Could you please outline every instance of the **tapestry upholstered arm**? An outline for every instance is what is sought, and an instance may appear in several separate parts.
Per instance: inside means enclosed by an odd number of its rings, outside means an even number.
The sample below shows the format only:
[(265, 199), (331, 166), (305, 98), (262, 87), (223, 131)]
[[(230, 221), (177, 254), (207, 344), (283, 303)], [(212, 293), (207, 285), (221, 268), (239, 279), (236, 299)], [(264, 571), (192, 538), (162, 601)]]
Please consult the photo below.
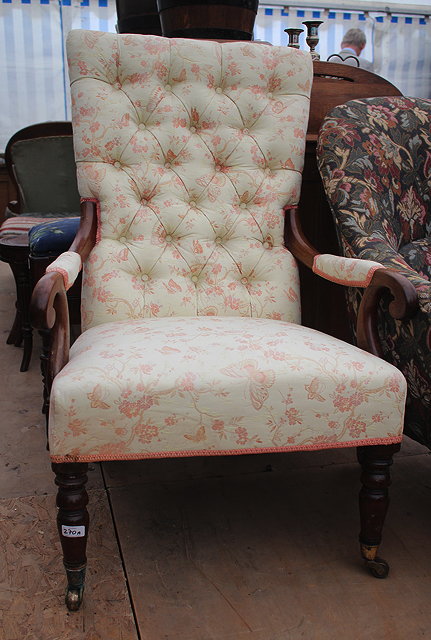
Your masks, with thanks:
[(389, 306), (389, 311), (393, 318), (400, 319), (411, 317), (416, 311), (418, 307), (418, 297), (415, 287), (407, 278), (375, 261), (340, 257), (326, 254), (322, 255), (310, 244), (303, 234), (297, 210), (286, 211), (286, 233), (288, 247), (294, 256), (320, 276), (339, 284), (347, 286), (358, 286), (365, 289), (358, 313), (356, 330), (357, 336), (357, 345), (361, 348), (382, 358), (383, 352), (377, 328), (377, 313), (380, 299), (389, 290), (392, 300)]
[(68, 252), (64, 253), (56, 260), (57, 267), (53, 262), (48, 268), (46, 273), (37, 283), (34, 289), (31, 302), (31, 311), (32, 325), (38, 330), (51, 332), (46, 381), (49, 389), (55, 376), (63, 367), (67, 363), (69, 355), (69, 317), (66, 290), (72, 285), (80, 270), (82, 262), (87, 258), (96, 241), (97, 224), (96, 203), (90, 200), (82, 200), (81, 205), (81, 223), (75, 238)]

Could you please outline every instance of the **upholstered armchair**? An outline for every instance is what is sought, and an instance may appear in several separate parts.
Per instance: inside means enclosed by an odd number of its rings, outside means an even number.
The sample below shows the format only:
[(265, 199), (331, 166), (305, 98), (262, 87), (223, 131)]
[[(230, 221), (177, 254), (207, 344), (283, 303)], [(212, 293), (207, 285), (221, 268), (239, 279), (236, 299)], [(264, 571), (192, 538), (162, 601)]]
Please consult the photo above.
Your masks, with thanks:
[[(386, 577), (389, 566), (376, 556), (388, 501), (389, 467), (401, 440), (406, 387), (402, 373), (375, 355), (301, 325), (297, 257), (324, 277), (372, 289), (372, 300), (389, 288), (394, 299), (390, 310), (398, 317), (411, 312), (415, 304), (414, 286), (375, 263), (318, 255), (302, 236), (296, 211), (300, 190), (312, 73), (310, 55), (293, 49), (243, 42), (213, 42), (77, 31), (69, 35), (68, 48), (78, 182), (82, 199), (81, 224), (72, 246), (48, 267), (35, 289), (31, 305), (35, 326), (52, 332), (46, 376), (50, 403), (48, 424), (50, 454), (58, 488), (58, 525), (68, 580), (66, 603), (70, 609), (78, 609), (83, 595), (88, 527), (86, 476), (88, 462), (193, 456), (254, 454), (358, 446), (363, 471), (360, 497), (362, 557), (375, 577)], [(82, 333), (69, 350), (66, 291), (82, 268)], [(377, 337), (369, 309), (362, 322), (360, 346), (373, 352)]]
[[(408, 383), (408, 393), (405, 422), (405, 434), (431, 448), (431, 178), (431, 101), (417, 98), (387, 97), (351, 101), (332, 110), (324, 119), (318, 143), (318, 162), (323, 182), (339, 235), (340, 245), (345, 256), (377, 261), (407, 278), (417, 291), (419, 305), (416, 314), (407, 320), (394, 319), (388, 311), (388, 300), (384, 299), (378, 313), (378, 321), (383, 357), (403, 371)], [(357, 316), (360, 296), (350, 289), (348, 299), (349, 309), (353, 319)]]

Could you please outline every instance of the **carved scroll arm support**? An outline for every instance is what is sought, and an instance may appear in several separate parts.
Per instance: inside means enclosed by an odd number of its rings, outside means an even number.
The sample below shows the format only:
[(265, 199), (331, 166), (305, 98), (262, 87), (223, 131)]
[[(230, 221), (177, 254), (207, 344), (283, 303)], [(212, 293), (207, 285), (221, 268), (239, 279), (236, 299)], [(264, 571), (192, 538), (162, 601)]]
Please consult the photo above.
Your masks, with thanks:
[(357, 346), (382, 358), (383, 352), (378, 331), (378, 310), (380, 301), (388, 292), (392, 299), (389, 305), (389, 312), (393, 318), (400, 320), (412, 317), (418, 309), (418, 297), (415, 287), (407, 278), (393, 270), (385, 268), (378, 263), (357, 259), (343, 258), (338, 256), (322, 255), (309, 243), (302, 231), (297, 209), (286, 211), (286, 237), (288, 247), (294, 256), (317, 274), (336, 283), (348, 286), (359, 286), (365, 290), (359, 307), (356, 330), (357, 331)]

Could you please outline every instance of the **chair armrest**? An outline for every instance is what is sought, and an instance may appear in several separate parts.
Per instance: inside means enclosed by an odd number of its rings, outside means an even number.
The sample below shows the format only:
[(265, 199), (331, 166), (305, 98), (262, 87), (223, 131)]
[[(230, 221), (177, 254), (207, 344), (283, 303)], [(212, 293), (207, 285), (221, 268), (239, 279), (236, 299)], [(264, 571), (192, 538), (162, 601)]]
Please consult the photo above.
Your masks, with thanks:
[[(81, 217), (80, 226), (69, 251), (64, 253), (48, 267), (44, 276), (39, 280), (34, 288), (31, 300), (30, 310), (32, 325), (37, 329), (50, 333), (50, 342), (47, 369), (47, 388), (50, 389), (53, 379), (68, 361), (70, 340), (69, 329), (69, 317), (66, 293), (66, 286), (71, 285), (78, 274), (82, 263), (88, 256), (96, 242), (97, 224), (96, 202), (86, 200), (81, 203)], [(58, 261), (58, 269), (54, 266)]]
[(389, 293), (392, 298), (388, 308), (390, 315), (397, 320), (404, 320), (413, 317), (418, 309), (418, 296), (415, 287), (407, 278), (393, 270), (382, 268), (375, 271), (372, 277), (370, 284), (365, 290), (359, 307), (356, 327), (357, 343), (359, 347), (383, 358), (383, 351), (378, 331), (378, 311), (380, 301), (385, 294)]
[(359, 347), (382, 358), (383, 352), (378, 332), (378, 320), (377, 316), (380, 300), (387, 292), (391, 295), (392, 299), (389, 305), (389, 311), (392, 317), (399, 319), (409, 318), (415, 314), (418, 308), (418, 295), (414, 284), (393, 269), (388, 269), (376, 261), (346, 258), (319, 253), (308, 241), (303, 234), (297, 210), (286, 211), (286, 230), (287, 244), (293, 255), (317, 274), (336, 283), (348, 286), (359, 286), (365, 289), (360, 305), (357, 320), (357, 343)]
[(403, 257), (389, 245), (380, 240), (374, 240), (365, 248), (356, 247), (358, 257), (362, 259), (372, 259), (376, 260), (385, 267), (395, 271), (406, 278), (415, 288), (418, 296), (419, 306), (425, 314), (431, 313), (431, 282), (427, 279), (423, 277), (406, 263)]
[(68, 251), (63, 253), (50, 264), (46, 269), (46, 273), (57, 272), (63, 277), (64, 285), (66, 291), (73, 285), (82, 267), (82, 263), (80, 254), (73, 251)]
[(68, 306), (66, 292), (62, 275), (55, 272), (44, 275), (37, 283), (33, 291), (30, 308), (32, 326), (41, 331), (50, 332), (46, 380), (47, 390), (50, 390), (53, 379), (68, 361), (70, 340)]
[(319, 254), (314, 257), (312, 269), (315, 274), (320, 276), (335, 283), (349, 286), (362, 287), (366, 288), (370, 283), (375, 271), (383, 268), (381, 264), (375, 261), (342, 257), (329, 254)]

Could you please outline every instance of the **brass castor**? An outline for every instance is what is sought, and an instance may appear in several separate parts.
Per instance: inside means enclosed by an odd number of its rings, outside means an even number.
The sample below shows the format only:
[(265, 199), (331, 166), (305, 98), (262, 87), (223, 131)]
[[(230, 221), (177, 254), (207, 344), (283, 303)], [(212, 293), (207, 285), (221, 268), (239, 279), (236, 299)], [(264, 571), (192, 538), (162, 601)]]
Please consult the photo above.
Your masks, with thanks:
[(365, 564), (370, 573), (376, 578), (383, 579), (387, 578), (389, 571), (389, 566), (387, 562), (380, 558), (376, 557), (372, 560), (365, 560)]
[(65, 603), (69, 611), (76, 611), (79, 609), (83, 599), (85, 576), (85, 568), (81, 568), (79, 569), (66, 569), (68, 581), (68, 585), (66, 589), (65, 599)]
[(65, 600), (66, 605), (69, 611), (78, 611), (82, 602), (84, 589), (83, 587), (79, 589), (67, 587), (66, 591)]

